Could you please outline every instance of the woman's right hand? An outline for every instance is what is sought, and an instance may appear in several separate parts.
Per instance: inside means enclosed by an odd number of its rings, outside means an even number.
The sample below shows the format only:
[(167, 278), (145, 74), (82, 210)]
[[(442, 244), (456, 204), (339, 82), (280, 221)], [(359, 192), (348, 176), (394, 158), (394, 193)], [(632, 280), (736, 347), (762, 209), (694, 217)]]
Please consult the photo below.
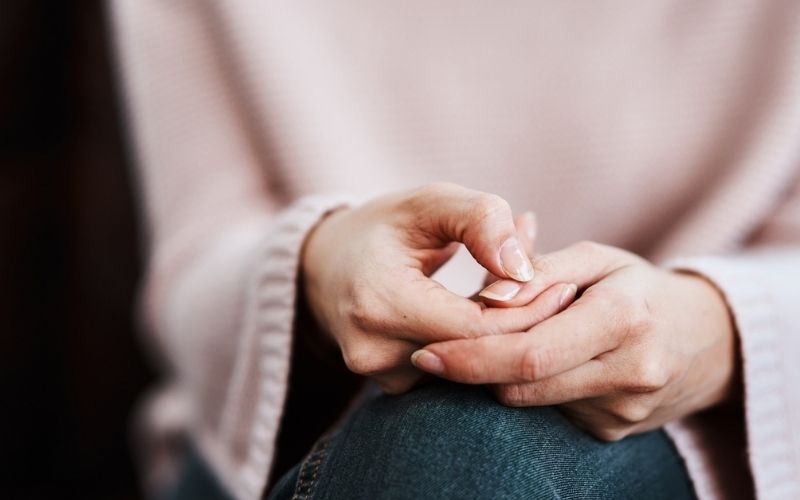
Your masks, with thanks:
[(388, 393), (408, 391), (423, 375), (409, 363), (409, 355), (419, 346), (439, 341), (521, 331), (557, 312), (563, 285), (556, 285), (523, 308), (485, 308), (478, 302), (454, 294), (429, 277), (455, 253), (459, 242), (464, 244), (478, 263), (495, 276), (527, 281), (533, 278), (533, 268), (518, 236), (509, 204), (500, 197), (450, 184), (433, 184), (412, 191), (381, 197), (359, 207), (334, 212), (320, 222), (307, 238), (302, 261), (304, 286), (308, 304), (320, 327), (338, 343), (347, 366), (354, 372), (371, 377)]

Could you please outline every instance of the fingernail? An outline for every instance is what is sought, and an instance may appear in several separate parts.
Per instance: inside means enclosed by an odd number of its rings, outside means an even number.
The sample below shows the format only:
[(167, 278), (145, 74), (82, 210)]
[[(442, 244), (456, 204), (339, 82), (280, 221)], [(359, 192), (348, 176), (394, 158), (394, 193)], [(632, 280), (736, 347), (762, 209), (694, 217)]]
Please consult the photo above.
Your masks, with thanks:
[(440, 357), (425, 349), (415, 351), (411, 356), (411, 361), (413, 365), (429, 373), (440, 375), (444, 370), (444, 365)]
[(521, 288), (521, 286), (518, 282), (511, 280), (499, 280), (484, 288), (478, 295), (485, 298), (498, 301), (507, 301), (512, 299), (517, 295)]
[(525, 254), (517, 238), (511, 237), (501, 247), (500, 252), (501, 266), (508, 276), (518, 281), (526, 282), (533, 279), (534, 273), (532, 265), (529, 259)]
[(569, 284), (564, 287), (561, 293), (559, 300), (559, 307), (562, 309), (567, 302), (572, 300), (576, 296), (577, 290), (577, 284)]
[(536, 239), (538, 230), (538, 222), (535, 213), (531, 211), (524, 212), (526, 234), (530, 242), (534, 243)]

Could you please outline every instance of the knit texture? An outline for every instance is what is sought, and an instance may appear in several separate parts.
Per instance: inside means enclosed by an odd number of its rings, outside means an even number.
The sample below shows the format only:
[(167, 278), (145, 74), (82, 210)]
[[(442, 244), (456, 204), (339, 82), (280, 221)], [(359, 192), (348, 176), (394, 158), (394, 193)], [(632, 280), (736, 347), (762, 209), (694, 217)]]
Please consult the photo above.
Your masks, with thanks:
[[(163, 397), (146, 410), (148, 463), (162, 465), (176, 453), (174, 432), (190, 435), (227, 488), (239, 499), (258, 499), (267, 482), (289, 377), (290, 351), (297, 297), (299, 259), (306, 234), (326, 212), (348, 201), (333, 192), (362, 199), (435, 181), (450, 181), (503, 196), (517, 212), (530, 208), (539, 214), (541, 252), (587, 238), (631, 250), (657, 263), (703, 274), (721, 289), (734, 316), (742, 350), (745, 393), (741, 411), (699, 413), (667, 426), (702, 499), (750, 497), (749, 482), (760, 499), (800, 498), (800, 367), (800, 293), (800, 2), (658, 0), (633, 4), (511, 1), (500, 7), (488, 2), (312, 2), (114, 0), (112, 14), (129, 119), (132, 126), (150, 255), (142, 299), (146, 337), (165, 372)], [(482, 278), (474, 263), (460, 257), (437, 278), (458, 292), (472, 292)], [(165, 476), (147, 475), (162, 486)]]

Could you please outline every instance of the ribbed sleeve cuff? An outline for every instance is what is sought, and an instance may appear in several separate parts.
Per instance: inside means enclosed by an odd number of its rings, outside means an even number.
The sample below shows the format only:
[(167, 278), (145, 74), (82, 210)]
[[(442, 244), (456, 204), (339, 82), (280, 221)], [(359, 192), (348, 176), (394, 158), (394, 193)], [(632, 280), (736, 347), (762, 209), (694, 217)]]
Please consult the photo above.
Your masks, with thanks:
[[(770, 273), (765, 271), (767, 262), (763, 258), (739, 257), (696, 257), (673, 260), (665, 265), (669, 268), (696, 273), (710, 280), (722, 292), (733, 315), (741, 346), (743, 365), (742, 369), (744, 385), (744, 412), (750, 469), (758, 498), (788, 498), (787, 493), (800, 492), (800, 482), (793, 465), (792, 428), (784, 394), (791, 389), (785, 385), (795, 383), (787, 380), (782, 365), (781, 349), (785, 349), (778, 314)], [(710, 461), (703, 458), (707, 451), (697, 443), (716, 441), (706, 436), (690, 436), (681, 430), (681, 422), (671, 427), (676, 437), (676, 444), (686, 458), (686, 462), (700, 498), (717, 498), (716, 492), (722, 491), (721, 485), (711, 483), (713, 477), (728, 482), (724, 471), (708, 471)]]
[(272, 220), (267, 230), (261, 251), (252, 274), (244, 319), (243, 334), (237, 355), (230, 391), (223, 414), (221, 449), (204, 449), (214, 463), (215, 469), (223, 472), (221, 480), (238, 499), (257, 499), (261, 497), (268, 479), (280, 420), (286, 395), (290, 363), (292, 332), (297, 302), (297, 283), (302, 247), (307, 234), (327, 213), (340, 207), (353, 204), (354, 200), (345, 196), (308, 196), (299, 200)]

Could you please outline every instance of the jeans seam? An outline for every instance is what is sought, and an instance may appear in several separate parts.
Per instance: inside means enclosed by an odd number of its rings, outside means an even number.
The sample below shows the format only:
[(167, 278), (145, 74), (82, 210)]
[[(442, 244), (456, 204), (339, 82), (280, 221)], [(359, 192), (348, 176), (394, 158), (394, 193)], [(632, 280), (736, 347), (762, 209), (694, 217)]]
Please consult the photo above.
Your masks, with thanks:
[(311, 498), (317, 483), (320, 467), (327, 453), (328, 447), (331, 440), (331, 436), (323, 436), (318, 442), (311, 451), (301, 467), (292, 500), (307, 500)]

